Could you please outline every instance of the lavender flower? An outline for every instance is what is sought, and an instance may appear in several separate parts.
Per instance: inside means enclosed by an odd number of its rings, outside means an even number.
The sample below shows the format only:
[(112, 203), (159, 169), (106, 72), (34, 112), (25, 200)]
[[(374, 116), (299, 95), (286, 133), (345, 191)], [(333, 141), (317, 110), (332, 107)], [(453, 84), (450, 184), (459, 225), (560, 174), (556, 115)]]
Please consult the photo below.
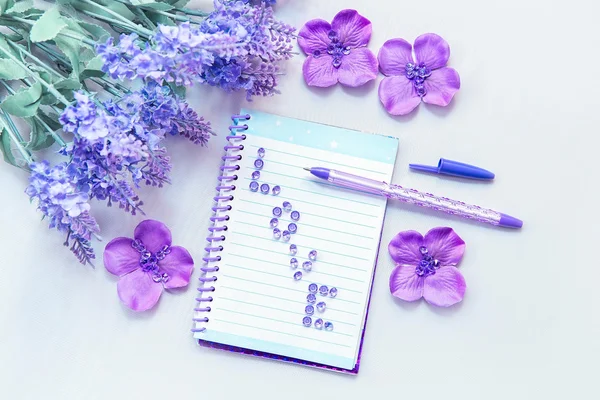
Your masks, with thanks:
[(277, 93), (277, 76), (281, 75), (279, 61), (290, 59), (293, 55), (293, 48), (292, 41), (295, 37), (295, 28), (274, 19), (272, 8), (263, 3), (253, 6), (247, 1), (221, 0), (215, 0), (215, 9), (202, 24), (200, 28), (203, 32), (212, 33), (223, 32), (244, 37), (246, 41), (244, 47), (245, 53), (228, 59), (216, 58), (212, 65), (205, 67), (202, 80), (211, 85), (218, 86), (227, 91), (246, 90), (248, 99), (255, 95), (268, 96)]
[(97, 52), (104, 60), (103, 71), (107, 73), (114, 79), (131, 79), (138, 77), (148, 81), (165, 82), (173, 82), (178, 85), (190, 85), (202, 72), (204, 65), (211, 65), (216, 57), (230, 58), (244, 51), (239, 42), (241, 38), (219, 32), (207, 34), (185, 22), (177, 26), (171, 26), (159, 25), (153, 39), (154, 47), (143, 47), (136, 33), (121, 36), (118, 46), (114, 46), (112, 37), (96, 47)]
[(64, 246), (71, 246), (71, 250), (82, 263), (88, 263), (95, 258), (90, 242), (91, 236), (99, 232), (99, 227), (96, 221), (89, 213), (90, 208), (88, 194), (78, 186), (70, 168), (65, 162), (51, 168), (47, 160), (31, 164), (31, 173), (26, 193), (32, 201), (38, 201), (38, 208), (49, 221), (49, 227), (68, 234)]
[(64, 149), (63, 153), (71, 158), (70, 170), (77, 183), (78, 187), (89, 192), (90, 198), (106, 199), (109, 206), (115, 203), (121, 208), (134, 214), (139, 210), (142, 203), (132, 186), (131, 181), (137, 188), (142, 181), (159, 186), (169, 181), (170, 165), (164, 151), (159, 145), (164, 136), (160, 130), (149, 131), (146, 123), (140, 119), (141, 104), (130, 101), (124, 101), (123, 106), (117, 103), (107, 102), (104, 109), (100, 108), (87, 96), (78, 92), (75, 96), (76, 103), (66, 108), (60, 119), (64, 130), (74, 134), (73, 142)]
[(103, 70), (115, 79), (132, 79), (138, 76), (147, 82), (154, 81), (161, 84), (165, 81), (181, 85), (189, 85), (196, 81), (214, 86), (218, 86), (227, 91), (246, 90), (248, 99), (255, 95), (267, 96), (276, 93), (277, 77), (280, 73), (279, 61), (290, 59), (293, 54), (292, 40), (295, 36), (295, 28), (274, 19), (272, 8), (263, 2), (254, 6), (247, 1), (215, 0), (215, 10), (197, 27), (191, 27), (188, 22), (175, 26), (159, 25), (155, 34), (151, 39), (152, 45), (143, 46), (136, 34), (122, 35), (118, 44), (114, 44), (112, 38), (105, 43), (97, 46), (97, 52), (104, 60)]

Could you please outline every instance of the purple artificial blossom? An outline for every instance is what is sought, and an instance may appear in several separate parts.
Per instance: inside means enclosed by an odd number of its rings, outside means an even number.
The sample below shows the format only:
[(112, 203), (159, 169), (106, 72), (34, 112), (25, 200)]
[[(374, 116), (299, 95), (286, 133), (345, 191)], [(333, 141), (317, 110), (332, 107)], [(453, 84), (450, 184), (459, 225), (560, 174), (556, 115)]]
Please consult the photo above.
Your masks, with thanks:
[(95, 257), (90, 241), (92, 236), (99, 233), (99, 226), (93, 217), (89, 214), (90, 206), (88, 193), (79, 188), (70, 168), (66, 163), (61, 163), (53, 167), (46, 161), (30, 164), (31, 172), (26, 193), (32, 201), (37, 201), (38, 208), (49, 222), (49, 227), (68, 234), (64, 244), (69, 247), (81, 263), (90, 263)]
[(396, 267), (391, 273), (389, 282), (392, 295), (406, 301), (416, 301), (423, 297), (430, 304), (442, 307), (449, 307), (459, 302), (463, 299), (466, 288), (465, 280), (456, 267), (464, 255), (465, 243), (450, 227), (440, 227), (430, 230), (424, 237), (416, 231), (402, 231), (391, 240), (388, 247), (391, 257), (396, 263)]
[(306, 23), (299, 33), (298, 38), (298, 43), (301, 48), (308, 56), (303, 65), (303, 73), (305, 81), (309, 86), (326, 87), (334, 85), (339, 82), (343, 85), (353, 87), (360, 86), (376, 78), (378, 71), (378, 62), (373, 53), (366, 47), (370, 39), (372, 30), (371, 22), (355, 10), (347, 9), (339, 12), (334, 18), (331, 24), (321, 19), (315, 19)]
[(388, 112), (393, 115), (404, 115), (409, 113), (417, 107), (422, 101), (426, 103), (441, 106), (447, 106), (460, 87), (460, 78), (456, 70), (446, 67), (450, 54), (449, 45), (444, 39), (433, 33), (420, 35), (414, 42), (414, 59), (413, 57), (413, 46), (403, 39), (392, 39), (387, 41), (379, 51), (378, 58), (381, 72), (387, 76), (381, 82), (379, 88), (379, 98)]
[(194, 265), (192, 257), (185, 248), (178, 246), (172, 246), (172, 239), (170, 230), (161, 222), (153, 220), (144, 220), (134, 230), (134, 238), (120, 237), (111, 240), (107, 245), (104, 251), (104, 265), (109, 272), (120, 277), (117, 286), (118, 296), (125, 305), (135, 311), (145, 311), (153, 307), (158, 301), (164, 290), (184, 287), (188, 285)]

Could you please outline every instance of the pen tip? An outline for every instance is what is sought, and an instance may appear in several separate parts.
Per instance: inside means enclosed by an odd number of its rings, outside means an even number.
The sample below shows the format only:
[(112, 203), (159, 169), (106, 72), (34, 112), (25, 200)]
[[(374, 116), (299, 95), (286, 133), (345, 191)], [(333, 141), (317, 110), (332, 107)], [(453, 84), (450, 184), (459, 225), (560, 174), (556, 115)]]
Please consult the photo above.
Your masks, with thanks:
[(304, 167), (303, 169), (307, 171), (311, 171), (311, 169), (309, 168)]

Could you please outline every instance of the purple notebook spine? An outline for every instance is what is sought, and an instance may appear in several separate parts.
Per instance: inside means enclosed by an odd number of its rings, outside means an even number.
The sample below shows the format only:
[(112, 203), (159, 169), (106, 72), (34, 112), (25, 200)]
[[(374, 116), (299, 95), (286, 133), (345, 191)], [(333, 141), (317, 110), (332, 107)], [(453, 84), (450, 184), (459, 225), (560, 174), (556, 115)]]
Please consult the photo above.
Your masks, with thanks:
[(224, 234), (228, 226), (220, 223), (228, 221), (229, 217), (226, 213), (231, 210), (231, 205), (226, 204), (233, 199), (232, 192), (237, 188), (233, 182), (237, 180), (239, 176), (234, 172), (239, 170), (240, 166), (235, 163), (241, 159), (239, 152), (243, 150), (244, 146), (241, 142), (246, 139), (246, 135), (238, 133), (248, 129), (248, 125), (239, 123), (250, 119), (250, 114), (244, 115), (232, 115), (233, 124), (229, 127), (230, 133), (226, 138), (228, 143), (224, 148), (225, 152), (216, 189), (217, 194), (214, 198), (215, 203), (212, 209), (213, 215), (210, 219), (212, 225), (209, 229), (209, 235), (206, 239), (207, 241), (206, 254), (203, 260), (202, 274), (199, 278), (197, 305), (194, 309), (197, 315), (193, 318), (194, 326), (191, 332), (202, 332), (206, 331), (206, 326), (198, 327), (199, 323), (206, 325), (209, 321), (208, 314), (200, 315), (211, 312), (211, 307), (205, 303), (211, 303), (213, 299), (211, 294), (216, 288), (209, 283), (217, 281), (218, 277), (214, 274), (219, 271), (219, 266), (213, 263), (221, 261), (221, 256), (214, 254), (223, 251), (222, 242), (226, 239)]

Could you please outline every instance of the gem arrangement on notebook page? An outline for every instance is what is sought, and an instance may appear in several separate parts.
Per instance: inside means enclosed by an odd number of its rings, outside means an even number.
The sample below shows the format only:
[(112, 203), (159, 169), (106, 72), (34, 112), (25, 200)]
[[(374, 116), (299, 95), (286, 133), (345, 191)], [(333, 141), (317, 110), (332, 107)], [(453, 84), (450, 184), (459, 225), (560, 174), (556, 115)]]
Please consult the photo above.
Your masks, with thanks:
[[(275, 240), (281, 240), (285, 242), (289, 242), (294, 234), (298, 232), (298, 226), (295, 222), (299, 221), (301, 215), (299, 211), (293, 209), (292, 204), (288, 201), (284, 201), (281, 207), (277, 206), (272, 209), (272, 213), (273, 217), (269, 220), (269, 225), (272, 229), (272, 238)], [(315, 312), (315, 308), (318, 313), (325, 313), (327, 306), (326, 302), (322, 301), (316, 303), (316, 293), (333, 298), (337, 296), (338, 291), (334, 286), (330, 289), (325, 285), (318, 286), (317, 284), (311, 283), (308, 288), (309, 293), (307, 299), (308, 305), (306, 305), (304, 311), (306, 315), (302, 320), (302, 324), (307, 327), (313, 326), (313, 322), (311, 317)], [(268, 194), (270, 190), (269, 184), (256, 182), (262, 177), (260, 171), (265, 165), (265, 160), (266, 150), (262, 147), (257, 150), (257, 158), (254, 162), (254, 166), (256, 170), (252, 172), (249, 187), (252, 192), (256, 192), (260, 189), (261, 194)], [(317, 250), (312, 249), (308, 252), (307, 256), (308, 260), (302, 263), (302, 268), (304, 272), (300, 271), (295, 271), (292, 278), (297, 281), (302, 280), (303, 274), (311, 272), (317, 259)], [(314, 322), (314, 327), (320, 330), (324, 328), (328, 331), (333, 330), (333, 323), (329, 321), (325, 321), (321, 318), (317, 318)], [(284, 214), (284, 212), (289, 214), (291, 220), (295, 221), (288, 224), (287, 230), (282, 230), (278, 228), (279, 224), (279, 220)], [(290, 269), (295, 270), (300, 266), (297, 258), (291, 256), (290, 261)], [(292, 256), (296, 256), (298, 252), (298, 247), (294, 244), (290, 244), (288, 253)], [(271, 194), (277, 197), (281, 192), (281, 188), (278, 184), (272, 187)], [(314, 302), (317, 306), (313, 306)]]

